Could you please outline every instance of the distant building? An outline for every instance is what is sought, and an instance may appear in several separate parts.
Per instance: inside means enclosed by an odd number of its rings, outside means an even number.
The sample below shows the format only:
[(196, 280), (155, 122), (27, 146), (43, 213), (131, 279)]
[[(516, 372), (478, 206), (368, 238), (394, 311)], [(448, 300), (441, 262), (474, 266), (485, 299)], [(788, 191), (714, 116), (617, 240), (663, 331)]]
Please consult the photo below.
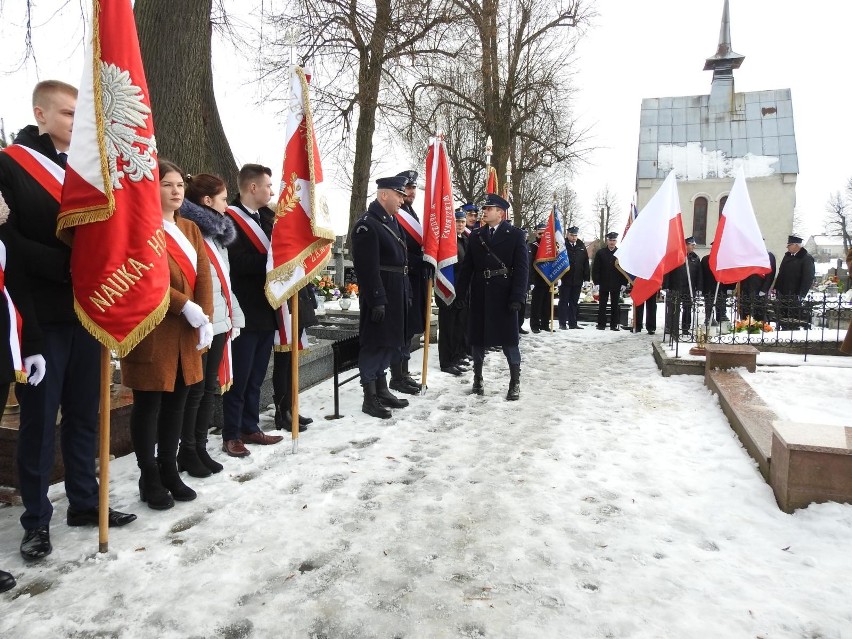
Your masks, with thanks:
[(651, 198), (670, 171), (674, 170), (678, 181), (685, 235), (694, 235), (698, 243), (697, 253), (707, 254), (738, 167), (743, 165), (754, 210), (768, 249), (780, 257), (786, 251), (786, 238), (792, 231), (793, 212), (796, 201), (795, 188), (799, 171), (793, 117), (791, 90), (785, 89), (735, 93), (733, 71), (742, 64), (745, 57), (731, 50), (729, 3), (725, 0), (717, 53), (706, 60), (704, 69), (714, 71), (709, 95), (651, 98), (642, 100), (637, 168), (637, 205), (640, 211)]
[(826, 262), (837, 259), (841, 259), (845, 260), (846, 254), (842, 236), (813, 235), (809, 238), (803, 246), (814, 258), (818, 262)]

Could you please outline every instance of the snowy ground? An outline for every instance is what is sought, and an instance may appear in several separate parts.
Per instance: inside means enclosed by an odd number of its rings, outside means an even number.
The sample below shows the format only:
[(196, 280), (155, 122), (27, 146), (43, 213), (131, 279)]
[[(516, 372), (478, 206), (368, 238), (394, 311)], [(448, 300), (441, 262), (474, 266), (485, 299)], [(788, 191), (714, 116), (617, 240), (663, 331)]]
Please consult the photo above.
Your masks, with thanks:
[[(221, 637), (430, 638), (694, 637), (723, 638), (852, 637), (850, 596), (852, 505), (822, 504), (788, 515), (778, 511), (771, 493), (698, 376), (661, 377), (652, 361), (649, 336), (590, 330), (524, 336), (521, 401), (505, 402), (507, 370), (501, 354), (488, 354), (485, 398), (469, 396), (470, 374), (458, 379), (439, 373), (433, 347), (428, 393), (384, 422), (360, 414), (360, 392), (354, 382), (342, 388), (342, 421), (322, 420), (333, 410), (328, 382), (302, 394), (303, 412), (316, 418), (294, 456), (290, 444), (253, 448), (249, 459), (229, 459), (216, 450), (227, 470), (206, 480), (188, 480), (200, 497), (164, 512), (153, 512), (138, 501), (132, 456), (113, 463), (112, 505), (139, 514), (138, 522), (111, 532), (110, 553), (98, 556), (96, 530), (69, 529), (64, 523), (67, 505), (61, 486), (54, 487), (53, 554), (40, 564), (24, 565), (18, 554), (20, 509), (0, 508), (0, 566), (15, 573), (20, 586), (0, 597), (0, 637)], [(795, 378), (776, 377), (784, 392), (796, 395)]]
[(781, 419), (809, 423), (827, 424), (852, 427), (852, 368), (831, 368), (824, 366), (796, 367), (766, 367), (760, 366), (754, 375), (746, 373), (742, 376), (764, 401)]

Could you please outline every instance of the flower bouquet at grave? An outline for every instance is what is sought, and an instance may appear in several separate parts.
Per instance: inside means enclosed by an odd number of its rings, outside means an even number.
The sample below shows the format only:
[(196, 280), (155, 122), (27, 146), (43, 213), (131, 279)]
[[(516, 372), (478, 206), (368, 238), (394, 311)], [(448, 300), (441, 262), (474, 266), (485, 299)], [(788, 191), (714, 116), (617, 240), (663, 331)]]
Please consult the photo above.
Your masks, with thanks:
[(356, 297), (358, 293), (358, 288), (357, 284), (351, 283), (346, 284), (342, 293), (342, 298), (347, 299), (352, 297)]
[(313, 283), (320, 294), (324, 296), (326, 300), (330, 300), (335, 299), (340, 296), (340, 291), (336, 286), (330, 276), (326, 275), (318, 276), (314, 278)]
[(745, 332), (749, 334), (760, 334), (766, 332), (772, 332), (773, 330), (772, 326), (767, 322), (756, 320), (749, 316), (744, 319), (736, 322), (734, 330), (735, 333)]

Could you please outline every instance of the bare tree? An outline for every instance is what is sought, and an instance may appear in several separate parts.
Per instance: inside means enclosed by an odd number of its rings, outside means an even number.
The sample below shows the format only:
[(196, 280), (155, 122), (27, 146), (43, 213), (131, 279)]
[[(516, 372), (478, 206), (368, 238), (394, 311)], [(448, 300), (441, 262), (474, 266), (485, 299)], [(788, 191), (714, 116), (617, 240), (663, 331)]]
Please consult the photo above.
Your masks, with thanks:
[(620, 207), (617, 202), (614, 194), (610, 189), (609, 185), (605, 185), (603, 189), (599, 190), (595, 198), (595, 218), (598, 234), (596, 239), (603, 240), (605, 235), (613, 230), (617, 223), (620, 212)]
[(209, 172), (220, 175), (226, 182), (231, 193), (236, 191), (237, 166), (220, 119), (213, 89), (211, 44), (213, 25), (210, 15), (214, 9), (213, 0), (186, 0), (177, 11), (172, 0), (136, 0), (134, 10), (155, 122), (159, 153), (191, 172)]
[[(402, 70), (427, 56), (442, 52), (443, 27), (453, 20), (453, 7), (450, 0), (378, 0), (368, 3), (351, 0), (297, 0), (296, 11), (272, 17), (277, 37), (269, 46), (277, 58), (268, 70), (268, 77), (283, 87), (289, 86), (289, 69), (280, 63), (282, 51), (291, 51), (293, 35), (298, 39), (300, 58), (322, 73), (325, 81), (314, 86), (314, 106), (319, 126), (342, 132), (342, 146), (354, 154), (349, 216), (350, 224), (363, 212), (366, 202), (377, 121), (384, 112), (391, 114), (400, 111), (404, 74)], [(354, 128), (354, 145), (347, 144)]]
[(847, 252), (852, 244), (852, 206), (848, 200), (852, 195), (852, 178), (847, 185), (847, 199), (840, 192), (836, 192), (831, 195), (826, 203), (825, 209), (826, 213), (824, 220), (824, 227), (827, 235), (842, 237), (844, 248), (844, 252)]

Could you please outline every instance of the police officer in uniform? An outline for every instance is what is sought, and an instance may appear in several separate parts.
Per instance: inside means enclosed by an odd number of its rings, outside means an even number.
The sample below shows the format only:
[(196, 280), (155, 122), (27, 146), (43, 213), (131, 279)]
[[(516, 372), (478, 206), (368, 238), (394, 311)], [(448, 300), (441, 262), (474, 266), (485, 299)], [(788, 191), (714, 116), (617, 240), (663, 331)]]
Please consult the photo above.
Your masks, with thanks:
[(561, 330), (570, 329), (579, 330), (583, 328), (578, 325), (579, 309), (579, 299), (582, 289), (583, 283), (590, 280), (590, 265), (587, 249), (582, 240), (578, 239), (579, 228), (571, 225), (566, 232), (566, 251), (569, 259), (570, 269), (561, 279), (558, 309), (559, 325)]
[[(435, 298), (438, 309), (438, 344), (439, 360), (441, 371), (457, 376), (468, 370), (464, 363), (466, 354), (465, 349), (464, 332), (466, 327), (467, 311), (465, 301), (457, 297), (449, 306), (437, 294)], [(466, 250), (468, 238), (464, 233), (466, 213), (460, 208), (455, 211), (455, 218), (457, 242), (457, 255), (458, 261), (453, 265), (455, 280), (457, 281)]]
[(400, 221), (400, 215), (395, 216), (401, 236), (405, 241), (408, 254), (408, 275), (411, 291), (411, 303), (405, 337), (406, 341), (391, 361), (391, 377), (390, 388), (399, 392), (410, 394), (418, 394), (421, 386), (409, 375), (410, 343), (414, 336), (425, 331), (425, 320), (427, 280), (431, 277), (430, 265), (423, 261), (422, 226), (419, 238), (409, 230), (410, 226), (420, 227), (420, 221), (412, 206), (415, 198), (418, 173), (412, 169), (396, 175), (404, 180), (405, 186), (404, 200), (399, 212), (406, 215), (411, 222), (406, 225)]
[(369, 206), (365, 214), (355, 222), (350, 239), (354, 267), (359, 285), (360, 316), (359, 321), (359, 367), (364, 396), (362, 411), (369, 415), (385, 419), (392, 417), (389, 408), (404, 408), (409, 401), (395, 397), (387, 388), (386, 370), (394, 358), (398, 359), (408, 334), (409, 308), (411, 294), (408, 273), (408, 249), (394, 218), (403, 203), (406, 179), (398, 176), (376, 179), (378, 190), (376, 199)]
[(470, 290), (468, 330), (474, 365), (473, 394), (484, 395), (482, 370), (486, 347), (501, 346), (509, 365), (510, 382), (506, 400), (518, 400), (520, 391), (519, 309), (526, 296), (529, 278), (529, 256), (523, 231), (502, 219), (510, 204), (497, 194), (487, 194), (482, 207), (482, 225), (471, 233), (456, 291), (464, 298), (466, 291)]
[(606, 330), (606, 308), (609, 300), (611, 301), (610, 314), (610, 328), (614, 331), (620, 331), (618, 322), (620, 306), (619, 300), (621, 287), (627, 284), (628, 280), (622, 271), (616, 267), (616, 243), (619, 233), (611, 232), (606, 234), (606, 246), (598, 250), (592, 263), (592, 278), (595, 284), (599, 284), (599, 303), (597, 323), (597, 330)]

